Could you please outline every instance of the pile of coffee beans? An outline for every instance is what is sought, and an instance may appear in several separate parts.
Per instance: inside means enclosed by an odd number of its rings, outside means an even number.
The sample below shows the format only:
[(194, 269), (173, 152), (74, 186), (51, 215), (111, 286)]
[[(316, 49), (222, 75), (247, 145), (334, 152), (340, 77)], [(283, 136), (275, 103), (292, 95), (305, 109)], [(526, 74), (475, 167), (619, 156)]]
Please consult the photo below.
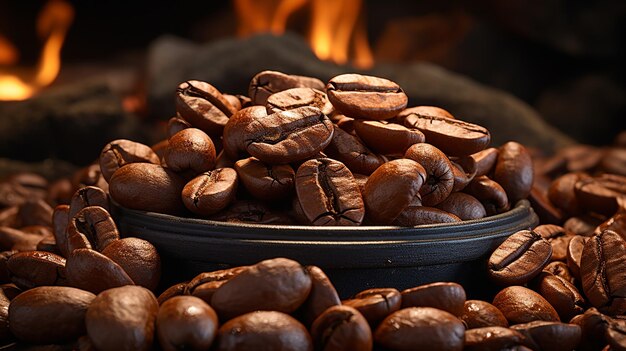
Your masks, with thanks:
[(175, 97), (177, 113), (168, 123), (168, 138), (152, 147), (128, 140), (114, 140), (103, 148), (99, 162), (103, 176), (115, 201), (126, 208), (177, 215), (201, 217), (219, 221), (330, 226), (385, 225), (408, 226), (476, 219), (506, 211), (519, 200), (529, 195), (533, 181), (533, 166), (529, 152), (520, 143), (510, 142), (498, 148), (488, 148), (490, 137), (488, 129), (456, 119), (442, 108), (426, 106), (407, 107), (408, 99), (401, 87), (387, 79), (356, 74), (345, 74), (334, 77), (325, 84), (314, 78), (264, 71), (252, 78), (248, 97), (223, 94), (207, 82), (192, 80), (179, 84)]

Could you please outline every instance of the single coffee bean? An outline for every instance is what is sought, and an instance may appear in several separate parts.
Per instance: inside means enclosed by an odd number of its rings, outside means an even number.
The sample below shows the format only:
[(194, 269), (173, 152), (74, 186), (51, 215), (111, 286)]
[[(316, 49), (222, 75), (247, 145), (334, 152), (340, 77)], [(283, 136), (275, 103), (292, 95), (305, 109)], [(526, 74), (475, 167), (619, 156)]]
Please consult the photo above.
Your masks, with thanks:
[(114, 172), (123, 166), (130, 163), (147, 163), (160, 164), (159, 158), (151, 148), (143, 144), (124, 139), (117, 139), (107, 144), (102, 150), (100, 154), (99, 162), (101, 174), (107, 182), (109, 182)]
[(236, 194), (238, 183), (237, 172), (231, 168), (218, 168), (218, 169), (207, 171), (199, 175), (187, 183), (182, 190), (182, 199), (185, 206), (192, 212), (199, 215), (206, 216), (214, 214), (224, 209), (234, 201)]
[(189, 170), (198, 173), (205, 172), (214, 169), (216, 158), (216, 152), (215, 147), (210, 137), (205, 133), (199, 129), (193, 128), (187, 128), (177, 133), (169, 139), (169, 146), (164, 155), (165, 160), (169, 168), (176, 172)]
[(333, 137), (329, 145), (325, 150), (328, 156), (343, 163), (354, 173), (366, 175), (370, 174), (384, 163), (386, 162), (386, 158), (376, 154), (369, 150), (357, 137), (346, 132), (340, 128), (334, 128)]
[(316, 266), (306, 266), (305, 268), (311, 279), (312, 283), (310, 293), (301, 308), (303, 312), (303, 317), (307, 325), (311, 325), (315, 319), (330, 307), (341, 305), (341, 301), (335, 288), (330, 280), (320, 268)]
[(240, 180), (251, 195), (258, 199), (268, 201), (278, 201), (292, 196), (294, 192), (294, 183), (295, 173), (293, 169), (290, 165), (274, 165), (266, 164), (253, 157), (239, 160), (235, 163), (234, 167)]
[(293, 75), (288, 75), (280, 72), (272, 71), (262, 71), (253, 77), (249, 85), (248, 94), (254, 105), (265, 105), (269, 97), (276, 93), (293, 88), (311, 88), (323, 91), (324, 89), (324, 84), (318, 79), (309, 77)]
[(501, 146), (499, 152), (494, 174), (494, 180), (500, 184), (505, 189), (509, 201), (513, 204), (520, 200), (528, 197), (533, 183), (533, 165), (530, 155), (524, 146), (516, 142), (508, 142)]
[(500, 291), (494, 298), (493, 305), (499, 309), (507, 319), (511, 325), (521, 323), (527, 323), (535, 320), (554, 321), (560, 321), (559, 316), (554, 308), (542, 296), (527, 288), (519, 286), (510, 286)]
[(476, 173), (476, 177), (490, 174), (494, 168), (499, 157), (499, 150), (495, 148), (489, 148), (470, 155), (468, 156), (473, 160)]
[(580, 281), (581, 275), (580, 275), (582, 252), (586, 242), (589, 238), (577, 235), (571, 239), (568, 245), (566, 258), (568, 267), (571, 271), (573, 276)]
[(155, 323), (159, 307), (157, 300), (149, 290), (138, 286), (126, 286), (102, 291), (93, 301), (86, 312), (85, 323), (88, 335), (97, 349), (106, 350), (148, 350), (152, 348), (155, 330)]
[(213, 86), (205, 82), (194, 80), (190, 80), (179, 85), (176, 92), (176, 109), (178, 114), (195, 128), (200, 129), (210, 135), (220, 135), (230, 116), (231, 116), (237, 111), (220, 92)]
[(489, 216), (508, 211), (510, 207), (509, 201), (505, 191), (498, 183), (485, 176), (475, 177), (467, 186), (463, 191), (473, 196), (482, 203), (488, 216)]
[(585, 244), (582, 252), (580, 272), (583, 289), (590, 303), (601, 311), (613, 315), (626, 313), (626, 268), (623, 261), (626, 260), (626, 242), (622, 239), (620, 235), (612, 231), (608, 230), (598, 235), (591, 237)]
[(490, 326), (488, 327), (477, 328), (466, 330), (464, 340), (465, 346), (464, 350), (496, 351), (505, 350), (514, 350), (518, 346), (526, 344), (527, 341), (523, 334), (512, 329), (498, 326)]
[(122, 206), (132, 209), (162, 213), (171, 214), (176, 214), (181, 213), (184, 206), (180, 195), (185, 183), (183, 179), (175, 173), (158, 165), (148, 164), (134, 163), (123, 166), (111, 176), (110, 187), (110, 193), (113, 199)]
[(398, 117), (404, 119), (405, 126), (419, 129), (425, 136), (428, 143), (433, 145), (440, 149), (446, 154), (452, 156), (462, 156), (474, 154), (486, 148), (490, 141), (490, 135), (488, 130), (481, 126), (474, 124), (441, 116), (440, 114), (433, 114), (430, 108), (426, 109), (422, 106), (405, 109)]
[(582, 210), (582, 207), (578, 199), (574, 190), (576, 183), (581, 180), (590, 178), (586, 173), (568, 173), (555, 179), (550, 186), (548, 193), (548, 197), (550, 202), (570, 216), (579, 214)]
[(268, 116), (255, 119), (244, 128), (244, 140), (247, 152), (264, 162), (272, 164), (284, 164), (299, 161), (315, 155), (326, 147), (331, 142), (333, 131), (332, 123), (318, 108), (307, 106), (287, 111), (278, 112)]
[(536, 232), (527, 230), (522, 230), (512, 235), (503, 242), (492, 254), (488, 262), (488, 273), (491, 278), (498, 283), (506, 285), (524, 284), (529, 281), (540, 272), (548, 263), (552, 254), (552, 248), (550, 244)]
[(236, 160), (240, 158), (244, 158), (249, 156), (246, 150), (244, 128), (254, 120), (267, 116), (267, 112), (264, 106), (252, 106), (243, 109), (234, 114), (229, 120), (224, 129), (222, 140), (225, 154), (231, 159)]
[(122, 267), (106, 256), (96, 251), (84, 248), (74, 250), (70, 255), (67, 260), (65, 269), (66, 275), (70, 285), (96, 294), (105, 290), (126, 285), (131, 285), (135, 284)]
[(399, 114), (395, 119), (399, 122), (405, 124), (407, 117), (414, 113), (419, 113), (420, 115), (434, 117), (451, 119), (455, 120), (455, 117), (445, 109), (433, 106), (419, 106), (415, 107), (408, 108)]
[(556, 276), (558, 276), (571, 283), (574, 284), (576, 278), (575, 278), (565, 262), (559, 261), (553, 261), (544, 268), (542, 272), (546, 272)]
[(222, 318), (227, 320), (245, 313), (257, 310), (270, 310), (288, 313), (294, 312), (306, 299), (311, 289), (311, 279), (304, 268), (297, 262), (282, 258), (262, 261), (250, 267), (236, 276), (230, 279), (217, 290), (212, 297), (211, 304)]
[(322, 91), (310, 88), (293, 88), (272, 94), (267, 100), (266, 105), (268, 115), (269, 114), (285, 111), (305, 106), (309, 106), (316, 107), (326, 115), (333, 113), (333, 106), (328, 100), (326, 94)]
[(139, 285), (153, 291), (157, 288), (161, 274), (161, 262), (160, 257), (155, 247), (148, 241), (132, 237), (127, 237), (113, 242), (102, 250), (102, 254), (106, 256), (119, 265), (128, 275), (136, 285)]
[(486, 216), (486, 211), (482, 203), (472, 196), (468, 194), (457, 192), (453, 192), (444, 200), (436, 206), (439, 209), (457, 216), (462, 220), (470, 220), (482, 218)]
[(578, 346), (579, 350), (598, 350), (603, 348), (607, 344), (606, 335), (610, 318), (602, 314), (596, 309), (592, 307), (587, 310), (584, 314), (578, 315), (573, 318), (570, 323), (580, 326), (581, 330), (581, 341)]
[[(366, 183), (363, 195), (367, 216), (374, 224), (388, 224), (394, 221), (406, 207), (408, 207), (418, 193), (426, 178), (426, 170), (418, 163), (412, 160), (404, 159), (398, 159), (386, 163), (382, 165), (371, 174)], [(393, 199), (392, 203), (389, 199)]]
[(344, 114), (354, 118), (381, 120), (392, 118), (405, 108), (408, 102), (408, 97), (400, 87), (395, 83), (387, 79), (356, 74), (342, 74), (331, 79), (326, 86), (328, 98), (335, 108)]
[(480, 300), (467, 300), (464, 304), (462, 313), (459, 318), (463, 321), (467, 329), (471, 329), (496, 326), (501, 327), (508, 327), (508, 322), (500, 310), (488, 302)]
[(398, 350), (418, 350), (422, 349), (435, 350), (462, 350), (464, 342), (464, 333), (465, 329), (461, 321), (451, 314), (447, 312), (433, 308), (427, 307), (412, 307), (410, 308), (402, 309), (390, 315), (379, 325), (374, 334), (376, 343), (381, 346), (389, 349)]
[[(461, 222), (460, 218), (453, 214), (436, 208), (424, 206), (415, 206), (411, 205), (404, 209), (396, 219), (392, 223), (393, 225), (407, 227), (422, 225), (444, 223), (450, 223)], [(416, 197), (412, 203), (417, 203), (421, 198)]]
[(580, 326), (573, 324), (569, 324), (557, 322), (537, 321), (515, 325), (510, 328), (515, 330), (526, 336), (528, 340), (532, 342), (533, 349), (561, 351), (568, 351), (576, 349), (580, 342), (582, 333)]
[(66, 260), (62, 257), (49, 252), (37, 251), (29, 251), (27, 252), (21, 252), (13, 254), (7, 261), (7, 267), (10, 273), (12, 282), (22, 289), (30, 289), (38, 286), (67, 285), (65, 270)]
[(217, 221), (239, 223), (277, 224), (290, 224), (294, 222), (290, 217), (282, 212), (276, 211), (261, 202), (247, 200), (249, 201), (236, 201), (226, 209), (210, 217), (211, 220)]
[(263, 349), (272, 350), (295, 351), (313, 351), (313, 344), (310, 335), (304, 326), (292, 317), (284, 313), (273, 311), (256, 311), (239, 316), (230, 320), (221, 326), (218, 332), (217, 344), (215, 350), (221, 351), (236, 350), (257, 350), (261, 344)]
[(354, 127), (356, 134), (372, 149), (382, 154), (404, 154), (411, 145), (424, 142), (425, 138), (423, 133), (416, 129), (411, 129), (401, 125), (384, 121), (354, 120)]
[(18, 339), (28, 343), (43, 344), (62, 343), (74, 340), (85, 333), (85, 316), (88, 308), (96, 296), (89, 292), (69, 287), (43, 286), (31, 289), (22, 293), (12, 300), (9, 306), (9, 324), (11, 332)]
[(69, 253), (67, 245), (67, 241), (68, 237), (67, 232), (67, 227), (70, 219), (69, 214), (70, 205), (57, 205), (54, 210), (52, 220), (53, 232), (56, 243), (58, 248), (60, 252), (62, 257), (68, 257)]
[(311, 334), (317, 350), (332, 351), (346, 350), (365, 351), (372, 350), (373, 344), (372, 337), (372, 333), (367, 321), (356, 309), (348, 306), (334, 306), (329, 308), (318, 317), (314, 322), (311, 328)]
[(70, 220), (67, 231), (68, 235), (68, 241), (67, 245), (69, 253), (78, 248), (84, 248), (93, 249), (97, 251), (102, 251), (109, 245), (120, 238), (120, 236), (114, 221), (108, 212), (103, 208), (99, 206), (90, 206), (82, 209)]
[(546, 273), (542, 273), (539, 278), (538, 286), (535, 290), (548, 301), (555, 309), (562, 320), (567, 321), (575, 316), (584, 312), (585, 300), (574, 285), (561, 277)]
[(296, 190), (300, 204), (304, 213), (313, 225), (360, 225), (365, 215), (365, 208), (361, 194), (352, 174), (345, 165), (338, 161), (326, 158), (305, 161), (298, 169), (296, 175)]
[(178, 283), (171, 286), (164, 291), (158, 296), (157, 300), (159, 304), (160, 305), (161, 305), (166, 301), (176, 296), (180, 296), (185, 295), (185, 289), (187, 285), (186, 283)]
[(473, 167), (473, 162), (466, 166), (462, 166), (458, 163), (452, 160), (451, 161), (451, 169), (453, 174), (454, 182), (452, 192), (458, 192), (462, 190), (473, 180), (476, 175), (476, 171)]
[(365, 317), (369, 324), (373, 327), (377, 326), (380, 322), (393, 312), (398, 311), (401, 307), (401, 294), (397, 289), (391, 288), (374, 288), (365, 290), (357, 294), (351, 299), (342, 301), (342, 304), (356, 309)]
[(73, 218), (80, 211), (85, 207), (94, 206), (99, 206), (103, 208), (107, 211), (111, 210), (110, 209), (108, 196), (102, 189), (92, 186), (88, 186), (79, 189), (75, 192), (71, 200), (69, 214), (69, 218)]
[(462, 314), (466, 297), (465, 291), (462, 286), (456, 283), (438, 282), (415, 287), (401, 291), (402, 299), (402, 308), (413, 307), (431, 307), (446, 311), (456, 316), (460, 316)]
[(198, 298), (191, 296), (176, 296), (163, 303), (159, 308), (156, 320), (157, 336), (161, 347), (164, 351), (187, 350), (205, 350), (209, 349), (217, 333), (218, 319), (214, 310), (206, 303)]
[(454, 183), (454, 177), (452, 171), (452, 165), (446, 155), (439, 149), (429, 144), (423, 143), (412, 145), (406, 152), (404, 157), (415, 161), (421, 164), (426, 171), (427, 177), (420, 190), (422, 201), (425, 206), (434, 206), (445, 200), (452, 191)]
[(544, 225), (540, 225), (533, 230), (540, 235), (550, 243), (552, 247), (552, 252), (551, 261), (565, 261), (567, 254), (567, 249), (569, 242), (575, 235), (574, 233), (559, 226), (550, 224), (546, 224)]
[(168, 138), (170, 138), (177, 133), (184, 129), (191, 128), (192, 128), (191, 124), (183, 119), (184, 118), (177, 117), (173, 117), (168, 120), (167, 129), (167, 134)]

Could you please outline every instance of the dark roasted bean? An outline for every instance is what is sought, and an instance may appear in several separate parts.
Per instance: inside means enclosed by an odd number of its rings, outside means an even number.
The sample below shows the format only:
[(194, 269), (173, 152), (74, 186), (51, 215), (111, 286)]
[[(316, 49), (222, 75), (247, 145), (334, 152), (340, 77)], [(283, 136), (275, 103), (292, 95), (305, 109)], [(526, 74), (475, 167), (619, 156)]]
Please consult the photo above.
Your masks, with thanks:
[(217, 89), (208, 83), (195, 80), (191, 80), (180, 84), (177, 89), (176, 94), (176, 109), (179, 115), (194, 127), (200, 129), (210, 135), (220, 135), (229, 118), (237, 111)]
[(489, 259), (488, 266), (489, 266), (488, 273), (493, 280), (501, 284), (511, 285), (518, 284), (524, 284), (541, 272), (541, 271), (548, 263), (552, 254), (552, 248), (549, 242), (533, 231), (523, 230), (512, 235), (508, 238), (494, 251)]
[(187, 183), (182, 190), (182, 199), (185, 206), (192, 212), (199, 215), (206, 216), (214, 214), (224, 209), (234, 201), (238, 184), (238, 179), (237, 172), (231, 168), (218, 168), (218, 169), (207, 171), (199, 175)]
[(493, 305), (499, 309), (507, 319), (511, 325), (514, 324), (525, 323), (537, 320), (552, 321), (560, 321), (559, 316), (554, 308), (542, 296), (527, 288), (519, 286), (510, 286), (500, 291), (494, 298)]

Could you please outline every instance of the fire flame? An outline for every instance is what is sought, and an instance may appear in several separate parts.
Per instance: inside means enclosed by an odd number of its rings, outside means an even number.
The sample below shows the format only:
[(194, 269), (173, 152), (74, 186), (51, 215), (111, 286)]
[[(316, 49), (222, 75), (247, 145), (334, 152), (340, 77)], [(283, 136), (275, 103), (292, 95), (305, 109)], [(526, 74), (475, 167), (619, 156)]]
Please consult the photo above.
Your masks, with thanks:
[[(0, 100), (26, 100), (42, 88), (51, 84), (57, 76), (61, 66), (60, 54), (67, 33), (74, 17), (74, 11), (70, 4), (62, 0), (51, 0), (44, 7), (38, 16), (37, 27), (38, 34), (45, 39), (36, 70), (29, 79), (13, 74), (0, 72)], [(18, 52), (7, 40), (0, 37), (0, 64), (13, 64), (17, 59)]]
[(247, 0), (234, 0), (235, 10), (238, 17), (238, 35), (244, 37), (257, 33), (270, 32), (278, 35), (284, 33), (289, 18), (292, 14), (306, 5), (310, 6), (311, 21), (309, 31), (309, 42), (314, 52), (320, 59), (333, 61), (338, 64), (345, 64), (349, 62), (358, 68), (369, 68), (374, 64), (373, 55), (367, 37), (367, 33), (362, 8), (362, 0), (275, 0), (269, 1)]

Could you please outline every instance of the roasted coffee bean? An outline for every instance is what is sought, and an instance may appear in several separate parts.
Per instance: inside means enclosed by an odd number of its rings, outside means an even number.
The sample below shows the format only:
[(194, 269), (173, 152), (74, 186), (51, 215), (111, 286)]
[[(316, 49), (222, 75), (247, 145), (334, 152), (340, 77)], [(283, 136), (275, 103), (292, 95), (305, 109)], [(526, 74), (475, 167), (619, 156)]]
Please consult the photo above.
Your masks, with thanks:
[(310, 293), (301, 308), (303, 312), (303, 317), (307, 325), (311, 325), (316, 318), (329, 308), (333, 306), (341, 305), (341, 301), (335, 288), (330, 280), (320, 268), (316, 266), (306, 266), (305, 268), (311, 279), (312, 283)]
[(532, 207), (535, 211), (540, 219), (540, 223), (553, 224), (558, 224), (563, 222), (565, 217), (563, 211), (553, 205), (550, 201), (547, 196), (547, 192), (543, 192), (537, 185), (537, 182), (535, 182), (532, 188), (528, 199)]
[(443, 202), (439, 203), (436, 207), (441, 210), (454, 214), (462, 220), (470, 220), (482, 218), (486, 216), (486, 211), (482, 203), (472, 196), (468, 194), (457, 192), (453, 192)]
[(354, 129), (354, 125), (355, 119), (338, 113), (334, 115), (337, 116), (336, 119), (332, 119), (336, 126), (348, 133), (354, 136), (356, 135), (356, 133)]
[(326, 94), (322, 91), (310, 88), (293, 88), (272, 94), (267, 100), (266, 105), (268, 115), (269, 114), (285, 111), (305, 106), (309, 106), (316, 107), (326, 115), (333, 113), (333, 107), (328, 100)]
[(551, 244), (552, 248), (552, 252), (551, 261), (565, 261), (566, 259), (569, 242), (575, 235), (573, 232), (567, 230), (562, 227), (556, 225), (548, 224), (544, 224), (546, 225), (541, 225), (535, 228), (534, 231), (539, 234)]
[(584, 299), (576, 287), (570, 282), (558, 276), (552, 275), (553, 274), (542, 273), (539, 278), (538, 286), (535, 290), (549, 302), (555, 309), (563, 321), (568, 321), (576, 315), (584, 313), (585, 300)]
[(156, 331), (160, 346), (164, 351), (185, 350), (208, 350), (217, 334), (218, 320), (216, 313), (208, 304), (198, 298), (191, 296), (177, 296), (168, 300), (160, 306), (156, 320)]
[(494, 173), (494, 180), (500, 184), (505, 189), (509, 201), (513, 204), (520, 200), (528, 197), (532, 187), (534, 174), (532, 161), (529, 153), (524, 146), (516, 142), (508, 142), (500, 147)]
[(356, 74), (342, 74), (331, 79), (326, 86), (328, 98), (335, 108), (345, 115), (355, 118), (378, 120), (383, 120), (391, 118), (395, 116), (406, 107), (408, 101), (408, 97), (400, 87), (395, 83), (387, 79)]
[(485, 176), (475, 177), (467, 186), (463, 191), (473, 196), (481, 202), (485, 208), (487, 215), (489, 216), (504, 212), (509, 210), (510, 206), (505, 190), (496, 182)]
[(20, 205), (18, 213), (20, 223), (22, 227), (39, 225), (42, 226), (50, 226), (53, 210), (45, 200), (41, 199), (30, 198)]
[(496, 326), (503, 327), (508, 327), (508, 322), (500, 310), (488, 302), (479, 300), (468, 300), (464, 302), (463, 312), (459, 318), (463, 321), (467, 329), (471, 329)]
[(620, 319), (611, 319), (608, 324), (608, 327), (605, 334), (606, 339), (609, 345), (615, 350), (626, 350), (626, 320)]
[(56, 243), (58, 248), (60, 252), (63, 257), (67, 257), (69, 254), (67, 243), (68, 236), (67, 235), (67, 227), (70, 219), (69, 214), (70, 209), (69, 205), (57, 205), (54, 210), (52, 220), (53, 232)]
[(401, 305), (401, 294), (397, 289), (391, 288), (374, 288), (365, 290), (357, 294), (351, 299), (342, 301), (342, 304), (356, 309), (365, 317), (369, 324), (373, 327), (377, 326), (382, 320), (392, 313), (400, 309)]
[(62, 257), (48, 252), (38, 251), (30, 251), (28, 252), (21, 252), (13, 254), (7, 261), (7, 267), (11, 275), (12, 282), (22, 289), (30, 289), (38, 286), (67, 285), (65, 270), (66, 260)]
[(149, 290), (138, 286), (126, 286), (107, 290), (101, 293), (93, 300), (86, 313), (85, 322), (88, 335), (97, 349), (106, 350), (151, 350), (153, 342), (155, 329), (155, 323), (159, 307), (157, 300)]
[(111, 176), (110, 187), (110, 193), (113, 199), (122, 206), (132, 209), (162, 213), (171, 214), (176, 214), (181, 213), (184, 207), (181, 197), (181, 192), (185, 184), (184, 180), (175, 173), (158, 165), (148, 164), (134, 163), (123, 166)]
[(465, 291), (462, 286), (456, 283), (439, 282), (424, 285), (404, 290), (401, 292), (402, 298), (402, 308), (413, 307), (431, 307), (446, 311), (456, 316), (460, 316), (462, 314), (466, 297)]
[(236, 276), (230, 279), (217, 290), (212, 297), (211, 304), (222, 318), (229, 319), (245, 313), (257, 310), (270, 310), (288, 313), (294, 312), (306, 299), (311, 289), (311, 279), (305, 269), (301, 265), (294, 261), (282, 258), (262, 261), (250, 267)]
[(106, 256), (119, 265), (128, 275), (136, 285), (140, 285), (154, 292), (159, 282), (161, 274), (161, 262), (160, 257), (155, 247), (148, 241), (137, 238), (127, 237), (113, 242), (102, 250), (102, 254)]
[[(204, 300), (205, 302), (210, 303), (210, 299), (215, 290), (225, 282), (249, 268), (248, 266), (241, 266), (227, 269), (201, 273), (195, 277), (185, 285), (185, 294), (191, 294)], [(206, 286), (209, 283), (221, 283), (219, 284), (213, 284), (214, 289), (209, 296)], [(199, 293), (198, 290), (202, 287), (203, 292)]]
[(124, 139), (117, 139), (107, 144), (101, 152), (99, 160), (100, 170), (104, 178), (108, 183), (111, 177), (116, 170), (129, 163), (147, 163), (160, 164), (159, 158), (151, 148), (143, 144)]
[(606, 220), (606, 218), (602, 216), (595, 214), (586, 214), (581, 216), (569, 218), (563, 225), (564, 228), (573, 232), (578, 235), (588, 237), (594, 235), (595, 228), (596, 228)]
[(334, 306), (329, 308), (316, 319), (311, 328), (311, 335), (314, 341), (316, 350), (333, 351), (347, 350), (362, 351), (367, 351), (372, 350), (373, 344), (371, 330), (365, 318), (354, 308), (347, 306)]
[(545, 267), (544, 266), (543, 272), (546, 272), (556, 276), (558, 276), (571, 283), (574, 284), (575, 279), (566, 263), (559, 261), (555, 261), (550, 263)]
[(122, 267), (106, 256), (94, 250), (84, 248), (74, 250), (68, 258), (65, 267), (65, 273), (70, 285), (96, 294), (105, 290), (126, 285), (131, 285), (135, 284)]
[(265, 106), (252, 106), (243, 109), (234, 114), (229, 120), (224, 129), (223, 136), (223, 145), (225, 154), (231, 159), (236, 160), (240, 158), (244, 158), (249, 156), (246, 150), (246, 146), (244, 128), (253, 121), (267, 116), (267, 112)]
[(413, 307), (402, 309), (390, 315), (379, 325), (374, 334), (376, 343), (385, 348), (396, 350), (419, 350), (423, 349), (434, 350), (462, 350), (464, 342), (464, 333), (465, 329), (461, 321), (451, 314), (447, 312), (433, 308), (427, 307)]
[(184, 129), (191, 128), (192, 128), (191, 124), (183, 119), (179, 117), (173, 117), (168, 120), (167, 127), (167, 134), (168, 138), (170, 138), (177, 133)]
[(582, 207), (578, 199), (574, 190), (576, 183), (581, 180), (590, 178), (586, 173), (567, 173), (553, 181), (548, 191), (548, 198), (555, 206), (566, 212), (569, 216), (580, 214)]
[(596, 235), (606, 230), (611, 230), (616, 232), (622, 236), (626, 241), (626, 213), (617, 213), (601, 224), (594, 230), (594, 234)]
[(386, 157), (375, 154), (371, 151), (356, 137), (339, 128), (334, 128), (333, 137), (325, 152), (332, 158), (344, 163), (353, 173), (357, 173), (365, 175), (369, 175), (386, 161)]
[(510, 329), (498, 326), (490, 326), (490, 327), (474, 328), (466, 331), (464, 339), (465, 346), (464, 350), (496, 351), (505, 350), (513, 350), (517, 346), (523, 345), (527, 342), (525, 337), (520, 332)]
[(581, 264), (582, 252), (586, 242), (588, 238), (578, 235), (571, 239), (568, 245), (567, 254), (566, 258), (568, 267), (576, 279), (580, 280), (581, 276)]
[(0, 283), (3, 284), (10, 282), (10, 273), (7, 264), (10, 257), (19, 252), (17, 251), (11, 250), (13, 251), (4, 251), (0, 252)]
[(581, 341), (578, 346), (578, 349), (583, 350), (598, 350), (603, 348), (607, 344), (606, 337), (609, 321), (609, 317), (602, 314), (595, 308), (589, 308), (585, 313), (574, 317), (569, 323), (579, 325), (581, 329)]
[(408, 108), (396, 116), (396, 120), (404, 124), (405, 124), (407, 117), (414, 113), (419, 113), (420, 115), (441, 118), (445, 118), (455, 120), (455, 117), (445, 109), (433, 106), (419, 106), (415, 107)]
[(234, 201), (236, 194), (238, 183), (237, 172), (231, 168), (218, 168), (218, 169), (207, 171), (199, 175), (187, 183), (182, 190), (182, 199), (185, 206), (192, 212), (199, 215), (206, 216), (214, 214), (224, 209)]
[(72, 197), (70, 205), (69, 218), (73, 218), (80, 211), (85, 207), (94, 206), (99, 206), (103, 208), (107, 211), (110, 211), (109, 200), (108, 196), (102, 189), (92, 186), (87, 186), (77, 190)]
[(192, 128), (187, 128), (177, 133), (169, 139), (169, 146), (164, 155), (164, 158), (169, 168), (176, 172), (180, 172), (189, 170), (197, 174), (211, 170), (215, 167), (216, 157), (216, 151), (213, 142), (209, 136), (200, 129)]
[(429, 144), (423, 143), (412, 145), (406, 152), (404, 157), (415, 161), (421, 164), (426, 171), (427, 177), (420, 190), (422, 201), (425, 206), (434, 206), (445, 200), (452, 191), (454, 183), (454, 177), (452, 171), (452, 165), (446, 155), (439, 149)]
[(548, 263), (552, 254), (552, 248), (550, 244), (536, 232), (527, 230), (522, 230), (512, 235), (503, 242), (492, 254), (488, 262), (488, 273), (491, 278), (498, 283), (506, 285), (524, 284), (529, 281), (540, 272)]
[(291, 316), (280, 312), (272, 311), (256, 311), (239, 316), (230, 320), (221, 326), (218, 332), (218, 338), (215, 350), (222, 351), (233, 350), (255, 350), (260, 348), (268, 350), (299, 351), (313, 351), (313, 344), (310, 335), (304, 326)]
[(326, 158), (305, 161), (298, 169), (296, 175), (296, 190), (300, 204), (304, 213), (313, 225), (360, 225), (366, 212), (361, 194), (352, 174), (345, 165), (338, 161)]
[(451, 160), (452, 170), (454, 181), (452, 192), (458, 192), (464, 189), (475, 176), (476, 172), (472, 165), (473, 163), (466, 167), (465, 168), (458, 163)]
[(73, 189), (78, 189), (87, 186), (94, 186), (100, 188), (106, 192), (108, 189), (108, 182), (101, 173), (100, 166), (97, 162), (83, 168), (76, 172), (72, 178), (72, 183)]
[(620, 235), (612, 231), (608, 230), (598, 235), (591, 237), (585, 244), (582, 252), (580, 272), (583, 289), (590, 303), (601, 311), (613, 315), (626, 313), (626, 267), (624, 263), (626, 259), (626, 242), (622, 239)]
[(494, 168), (499, 157), (499, 150), (495, 148), (489, 148), (470, 155), (468, 156), (474, 161), (474, 165), (476, 172), (476, 177), (490, 174)]
[(250, 105), (252, 101), (248, 97), (241, 95), (222, 94), (222, 95), (231, 105), (237, 111), (241, 110), (244, 106), (242, 105)]
[(573, 324), (569, 324), (557, 322), (537, 321), (515, 325), (510, 328), (515, 330), (526, 336), (533, 346), (533, 349), (543, 350), (568, 351), (576, 349), (580, 342), (582, 333), (580, 326)]
[(324, 83), (317, 79), (309, 77), (293, 75), (288, 75), (280, 72), (272, 71), (262, 71), (253, 77), (249, 85), (248, 94), (254, 105), (265, 105), (269, 97), (276, 93), (293, 88), (311, 88), (324, 91)]
[[(424, 206), (407, 206), (392, 223), (393, 225), (407, 227), (421, 225), (443, 223), (452, 223), (459, 222), (462, 220), (455, 215), (436, 208)], [(418, 200), (417, 196), (413, 203)]]
[(164, 291), (158, 296), (157, 300), (159, 304), (160, 305), (161, 305), (166, 301), (176, 296), (180, 296), (185, 295), (185, 289), (187, 285), (187, 283), (178, 283), (171, 286)]
[(268, 116), (255, 119), (246, 126), (243, 132), (246, 151), (263, 162), (274, 164), (284, 164), (299, 161), (315, 155), (326, 147), (332, 139), (333, 127), (329, 119), (318, 109), (314, 107), (306, 106), (287, 111), (278, 112)]
[(292, 196), (294, 192), (294, 183), (295, 173), (293, 169), (290, 165), (274, 165), (266, 164), (253, 157), (239, 160), (235, 163), (234, 167), (240, 180), (251, 195), (258, 199), (268, 201), (278, 201)]
[(90, 206), (82, 209), (70, 220), (67, 231), (68, 235), (67, 244), (69, 254), (74, 250), (80, 248), (84, 248), (93, 249), (97, 251), (102, 251), (109, 245), (120, 238), (120, 236), (114, 221), (108, 212), (103, 208), (99, 206)]
[(366, 209), (367, 216), (374, 224), (388, 224), (398, 217), (403, 210), (408, 207), (418, 193), (426, 178), (426, 171), (420, 164), (412, 160), (404, 159), (398, 159), (386, 163), (381, 166), (372, 173), (366, 182), (363, 197)]
[(194, 127), (200, 129), (210, 135), (220, 135), (229, 118), (237, 111), (219, 91), (211, 85), (205, 82), (195, 80), (191, 80), (181, 83), (178, 87), (176, 93), (176, 107), (177, 113)]
[(419, 129), (425, 136), (428, 143), (434, 145), (448, 155), (453, 156), (462, 156), (474, 154), (486, 148), (490, 141), (490, 135), (488, 130), (481, 126), (474, 124), (441, 116), (441, 113), (434, 113), (431, 107), (420, 106), (406, 109), (397, 117), (404, 119), (404, 125), (408, 127), (413, 127)]
[(542, 296), (527, 288), (519, 286), (510, 286), (500, 291), (494, 298), (493, 305), (499, 309), (507, 319), (511, 325), (515, 324), (531, 322), (536, 320), (551, 321), (560, 321), (559, 316), (554, 308)]
[(598, 165), (602, 158), (603, 152), (600, 148), (589, 145), (579, 144), (573, 144), (575, 145), (568, 146), (559, 150), (559, 154), (567, 160), (567, 171), (572, 172), (589, 171), (593, 169)]
[(211, 216), (210, 219), (217, 221), (240, 223), (276, 224), (289, 224), (294, 223), (292, 219), (284, 213), (273, 210), (261, 202), (253, 201), (235, 201), (231, 206), (215, 215)]
[(72, 341), (85, 333), (85, 315), (88, 308), (96, 296), (89, 292), (69, 287), (43, 286), (30, 289), (14, 298), (9, 306), (9, 325), (12, 334), (20, 340), (29, 343), (41, 344), (60, 343)]
[(626, 177), (614, 175), (608, 175), (604, 174), (597, 177), (584, 179), (577, 182), (574, 188), (575, 194), (585, 209), (608, 216), (614, 215), (620, 208), (618, 199), (626, 197)]
[(24, 231), (8, 227), (0, 227), (0, 249), (5, 250), (30, 251), (35, 250), (36, 246), (43, 237), (41, 235), (28, 233), (24, 232)]
[(384, 121), (354, 120), (354, 128), (356, 133), (365, 143), (370, 148), (382, 154), (404, 154), (411, 145), (424, 142), (425, 140), (423, 133), (416, 129), (411, 129), (401, 125)]

